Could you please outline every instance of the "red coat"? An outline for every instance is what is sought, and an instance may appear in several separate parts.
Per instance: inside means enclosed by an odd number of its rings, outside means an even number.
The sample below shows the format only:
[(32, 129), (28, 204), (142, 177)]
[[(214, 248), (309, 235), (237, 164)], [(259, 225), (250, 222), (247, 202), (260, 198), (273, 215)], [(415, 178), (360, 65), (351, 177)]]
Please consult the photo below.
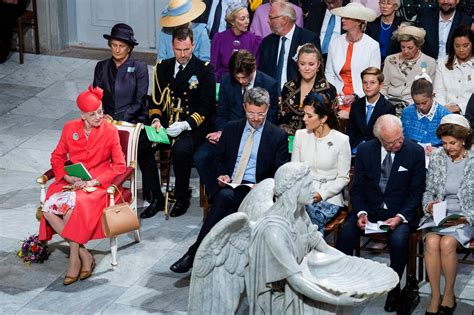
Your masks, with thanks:
[[(115, 176), (125, 172), (126, 164), (120, 143), (118, 131), (114, 126), (104, 120), (98, 128), (93, 128), (87, 140), (84, 131), (84, 123), (80, 118), (66, 123), (63, 129), (58, 145), (51, 155), (51, 163), (55, 176), (55, 182), (48, 187), (46, 199), (55, 193), (62, 191), (62, 187), (69, 184), (63, 178), (66, 174), (64, 166), (69, 159), (72, 163), (82, 162), (91, 175), (93, 179), (97, 179), (100, 183), (97, 190), (91, 193), (87, 193), (81, 190), (76, 191), (76, 204), (69, 219), (64, 228), (61, 237), (82, 244), (92, 239), (97, 239), (105, 237), (102, 227), (101, 218), (106, 202), (106, 190)], [(55, 232), (43, 217), (40, 224), (39, 240), (50, 240)]]

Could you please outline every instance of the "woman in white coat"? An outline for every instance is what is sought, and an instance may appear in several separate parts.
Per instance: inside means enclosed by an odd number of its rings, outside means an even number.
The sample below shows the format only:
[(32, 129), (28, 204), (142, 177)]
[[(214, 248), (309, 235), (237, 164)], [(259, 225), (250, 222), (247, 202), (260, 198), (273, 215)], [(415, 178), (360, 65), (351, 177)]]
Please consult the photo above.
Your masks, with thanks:
[(307, 96), (304, 102), (304, 121), (306, 128), (296, 131), (293, 145), (292, 162), (306, 162), (310, 167), (313, 180), (313, 202), (305, 207), (313, 224), (318, 225), (319, 231), (323, 230), (325, 224), (331, 220), (338, 212), (344, 201), (342, 194), (343, 189), (349, 182), (349, 176), (351, 157), (351, 151), (348, 136), (338, 131), (338, 121), (333, 109), (325, 104), (322, 96), (317, 93), (312, 93)]
[(434, 91), (437, 101), (447, 107), (451, 112), (465, 114), (469, 99), (474, 92), (474, 34), (468, 25), (461, 25), (453, 31), (452, 39), (448, 48), (448, 56), (443, 60), (438, 60), (434, 85)]
[[(364, 33), (366, 23), (375, 20), (376, 16), (374, 11), (365, 7), (359, 3), (350, 3), (343, 7), (337, 8), (331, 11), (334, 15), (342, 17), (342, 29), (347, 32), (335, 38), (331, 42), (329, 47), (325, 73), (327, 80), (336, 87), (338, 94), (344, 95), (344, 105), (349, 106), (356, 96), (362, 97), (364, 94), (360, 75), (363, 70), (371, 66), (380, 68), (381, 64), (381, 60), (379, 44), (369, 36)], [(349, 111), (349, 107), (341, 109)]]

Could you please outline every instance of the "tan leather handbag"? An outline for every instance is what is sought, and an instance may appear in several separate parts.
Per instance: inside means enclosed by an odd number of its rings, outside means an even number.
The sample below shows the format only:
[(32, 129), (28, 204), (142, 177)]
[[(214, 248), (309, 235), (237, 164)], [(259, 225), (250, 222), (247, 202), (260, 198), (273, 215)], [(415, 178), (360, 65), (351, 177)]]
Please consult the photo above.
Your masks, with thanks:
[(103, 229), (107, 237), (112, 237), (139, 229), (140, 225), (136, 213), (132, 209), (129, 204), (125, 202), (120, 191), (118, 192), (123, 203), (117, 204), (113, 206), (104, 207), (102, 219)]

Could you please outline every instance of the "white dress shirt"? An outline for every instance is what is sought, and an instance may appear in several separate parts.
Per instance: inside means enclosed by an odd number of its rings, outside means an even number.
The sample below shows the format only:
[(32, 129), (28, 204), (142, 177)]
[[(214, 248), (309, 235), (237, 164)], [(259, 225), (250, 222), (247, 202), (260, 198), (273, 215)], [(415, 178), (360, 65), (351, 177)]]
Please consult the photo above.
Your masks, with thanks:
[[(326, 9), (325, 15), (321, 29), (320, 38), (321, 45), (323, 43), (329, 21), (332, 15), (330, 11)], [(332, 37), (331, 36), (331, 40), (329, 43), (336, 37), (341, 34), (341, 17), (337, 16), (335, 16), (335, 24)]]
[(444, 20), (441, 16), (441, 13), (439, 16), (439, 24), (438, 28), (439, 36), (439, 45), (438, 60), (442, 60), (446, 55), (446, 46), (448, 38), (449, 33), (451, 28), (455, 11), (452, 15), (448, 20)]

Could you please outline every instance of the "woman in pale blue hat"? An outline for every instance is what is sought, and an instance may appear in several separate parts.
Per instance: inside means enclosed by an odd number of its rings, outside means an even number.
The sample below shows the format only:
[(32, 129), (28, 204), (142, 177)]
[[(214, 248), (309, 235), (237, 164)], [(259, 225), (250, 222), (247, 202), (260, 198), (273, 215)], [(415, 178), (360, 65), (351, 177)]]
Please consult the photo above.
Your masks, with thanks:
[(198, 18), (206, 9), (206, 5), (200, 0), (170, 0), (168, 5), (162, 12), (162, 16), (160, 20), (160, 25), (163, 29), (159, 33), (157, 52), (157, 59), (162, 60), (172, 58), (174, 57), (172, 46), (172, 33), (175, 28), (188, 28), (193, 31), (194, 39), (194, 50), (193, 52), (196, 57), (204, 61), (210, 61), (210, 42), (206, 26), (204, 23), (193, 23), (192, 21)]

